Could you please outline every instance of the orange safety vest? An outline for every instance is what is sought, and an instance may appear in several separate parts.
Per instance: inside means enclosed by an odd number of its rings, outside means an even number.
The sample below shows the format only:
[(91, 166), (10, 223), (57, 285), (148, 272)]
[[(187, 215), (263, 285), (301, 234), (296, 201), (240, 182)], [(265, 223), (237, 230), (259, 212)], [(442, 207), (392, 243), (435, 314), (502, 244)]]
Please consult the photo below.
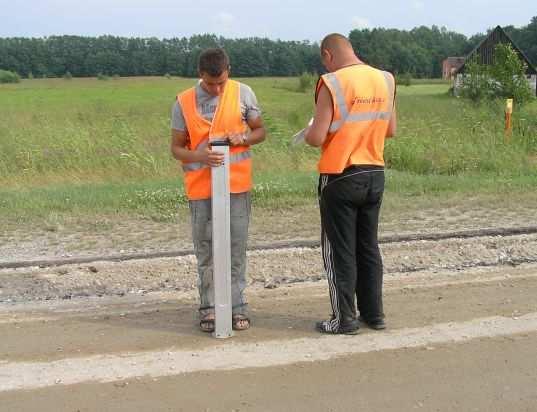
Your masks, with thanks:
[(323, 84), (327, 87), (331, 95), (333, 104), (333, 116), (326, 139), (321, 149), (321, 156), (318, 166), (319, 173), (336, 174), (340, 173), (347, 167), (353, 165), (373, 165), (384, 166), (384, 160), (383, 155), (385, 138), (393, 108), (395, 85), (391, 74), (364, 64), (359, 64), (346, 67), (321, 76), (317, 85), (316, 100), (320, 89)]
[[(210, 141), (224, 138), (228, 134), (247, 132), (247, 126), (242, 120), (238, 82), (230, 79), (226, 83), (224, 91), (221, 96), (212, 122), (208, 121), (198, 113), (196, 105), (196, 93), (194, 87), (178, 95), (177, 99), (181, 107), (189, 137), (187, 148), (191, 150), (201, 150), (208, 146)], [(230, 193), (240, 193), (249, 191), (252, 187), (251, 158), (251, 153), (248, 146), (230, 146)], [(190, 162), (183, 162), (183, 167), (186, 193), (189, 200), (207, 199), (211, 197), (211, 168), (204, 163)]]

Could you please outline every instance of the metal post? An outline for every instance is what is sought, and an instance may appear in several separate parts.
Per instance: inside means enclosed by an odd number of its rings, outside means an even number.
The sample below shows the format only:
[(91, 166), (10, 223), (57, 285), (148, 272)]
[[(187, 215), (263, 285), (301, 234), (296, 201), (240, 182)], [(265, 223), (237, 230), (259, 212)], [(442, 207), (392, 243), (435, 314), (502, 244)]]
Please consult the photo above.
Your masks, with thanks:
[(215, 301), (215, 328), (214, 337), (219, 338), (227, 338), (233, 336), (232, 323), (231, 274), (231, 254), (230, 215), (230, 168), (229, 141), (212, 141), (211, 145), (224, 154), (224, 161), (223, 165), (211, 168), (212, 196), (212, 236), (213, 270)]
[(511, 135), (512, 133), (512, 121), (513, 103), (513, 99), (507, 99), (506, 101), (505, 116), (505, 137), (507, 142), (510, 142)]

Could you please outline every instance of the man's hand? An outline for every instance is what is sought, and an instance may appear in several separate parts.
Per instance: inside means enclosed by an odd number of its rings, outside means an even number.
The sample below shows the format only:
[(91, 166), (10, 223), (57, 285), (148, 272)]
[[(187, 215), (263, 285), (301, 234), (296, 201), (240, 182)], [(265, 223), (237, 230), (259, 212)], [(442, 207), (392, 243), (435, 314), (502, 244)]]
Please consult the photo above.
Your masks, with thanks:
[(248, 144), (248, 132), (244, 133), (228, 134), (227, 138), (229, 141), (231, 146), (247, 146)]
[(173, 129), (172, 130), (171, 151), (175, 159), (188, 162), (200, 162), (212, 167), (217, 167), (222, 165), (224, 160), (224, 154), (218, 151), (214, 151), (208, 147), (199, 148), (198, 150), (191, 150), (186, 147), (187, 145), (188, 137), (185, 131), (181, 131)]
[(208, 165), (212, 167), (217, 167), (222, 165), (224, 161), (224, 154), (218, 151), (214, 151), (208, 147), (205, 147), (197, 152), (199, 157), (199, 161)]

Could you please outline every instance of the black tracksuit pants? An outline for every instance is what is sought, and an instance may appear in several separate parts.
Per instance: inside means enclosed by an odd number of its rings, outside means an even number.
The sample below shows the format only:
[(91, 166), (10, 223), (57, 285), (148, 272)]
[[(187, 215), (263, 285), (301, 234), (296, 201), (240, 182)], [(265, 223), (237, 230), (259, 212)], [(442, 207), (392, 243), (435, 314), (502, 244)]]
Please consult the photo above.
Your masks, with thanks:
[(356, 307), (365, 321), (372, 322), (384, 318), (382, 299), (382, 285), (383, 273), (382, 260), (378, 244), (378, 225), (380, 208), (384, 189), (384, 168), (375, 166), (351, 166), (339, 174), (320, 174), (318, 191), (321, 219), (321, 240), (323, 260), (328, 280), (333, 316), (329, 327), (336, 331), (340, 324), (356, 318)]

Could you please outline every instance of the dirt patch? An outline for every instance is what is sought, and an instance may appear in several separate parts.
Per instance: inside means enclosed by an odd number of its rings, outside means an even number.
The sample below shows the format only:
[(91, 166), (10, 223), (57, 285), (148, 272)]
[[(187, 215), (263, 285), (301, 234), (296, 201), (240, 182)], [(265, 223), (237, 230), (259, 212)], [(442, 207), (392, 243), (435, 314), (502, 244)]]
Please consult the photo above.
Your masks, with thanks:
[[(164, 350), (168, 347), (197, 350), (228, 344), (223, 340), (215, 340), (197, 328), (197, 296), (195, 290), (186, 293), (160, 292), (122, 297), (82, 298), (64, 301), (28, 302), (0, 306), (0, 335), (4, 337), (0, 345), (0, 360), (51, 360), (102, 353)], [(516, 317), (537, 311), (537, 304), (534, 298), (537, 291), (536, 265), (524, 265), (518, 268), (500, 269), (496, 268), (464, 270), (455, 276), (449, 271), (394, 274), (387, 278), (385, 292), (385, 310), (390, 329), (414, 328), (441, 323), (494, 316)], [(232, 341), (245, 342), (261, 342), (271, 340), (287, 340), (318, 336), (313, 327), (314, 322), (327, 317), (330, 310), (326, 281), (288, 285), (273, 289), (266, 289), (259, 285), (251, 287), (248, 291), (253, 328), (237, 335)]]

